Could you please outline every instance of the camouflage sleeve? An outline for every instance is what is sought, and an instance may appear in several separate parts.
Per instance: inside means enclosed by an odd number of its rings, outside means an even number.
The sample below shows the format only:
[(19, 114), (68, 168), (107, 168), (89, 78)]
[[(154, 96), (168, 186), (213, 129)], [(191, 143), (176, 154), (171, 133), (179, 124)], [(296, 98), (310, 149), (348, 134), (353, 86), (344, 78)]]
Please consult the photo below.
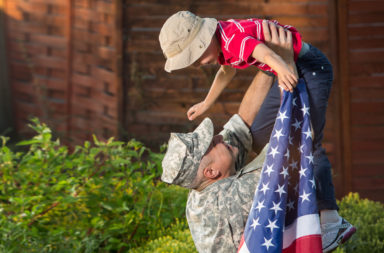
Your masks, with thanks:
[(248, 154), (252, 147), (252, 138), (250, 130), (238, 114), (234, 114), (230, 119), (224, 126), (224, 129), (220, 133), (223, 137), (224, 141), (228, 143), (233, 146), (237, 147), (239, 150), (239, 154), (236, 161), (236, 171), (240, 170), (244, 165)]

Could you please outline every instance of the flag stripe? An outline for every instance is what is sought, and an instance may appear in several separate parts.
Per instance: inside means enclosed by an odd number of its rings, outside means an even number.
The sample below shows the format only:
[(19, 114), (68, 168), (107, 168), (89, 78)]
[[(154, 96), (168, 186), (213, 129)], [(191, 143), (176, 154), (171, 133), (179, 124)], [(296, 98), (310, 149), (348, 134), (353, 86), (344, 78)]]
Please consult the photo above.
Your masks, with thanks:
[[(306, 215), (298, 217), (291, 225), (285, 228), (283, 236), (283, 247), (284, 249), (288, 247), (297, 239), (310, 235), (321, 235), (321, 233), (318, 215), (316, 214), (308, 214), (310, 215)], [(312, 224), (309, 227), (308, 224)]]
[(316, 249), (321, 249), (322, 247), (321, 239), (321, 235), (309, 235), (300, 238), (294, 241), (294, 243), (292, 244), (287, 248), (283, 250), (283, 253), (287, 253), (306, 252), (313, 252), (313, 249), (318, 248)]
[(240, 243), (238, 253), (250, 253), (250, 252), (244, 240), (244, 237), (242, 237)]

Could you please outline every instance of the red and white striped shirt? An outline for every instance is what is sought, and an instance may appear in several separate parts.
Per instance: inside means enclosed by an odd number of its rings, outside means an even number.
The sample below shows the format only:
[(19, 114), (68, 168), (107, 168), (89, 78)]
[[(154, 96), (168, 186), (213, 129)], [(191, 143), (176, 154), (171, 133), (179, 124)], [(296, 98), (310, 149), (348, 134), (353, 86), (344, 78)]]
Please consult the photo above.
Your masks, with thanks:
[[(227, 21), (218, 21), (218, 26), (216, 33), (218, 39), (221, 46), (222, 52), (219, 56), (218, 59), (219, 64), (224, 65), (230, 65), (235, 68), (243, 69), (253, 65), (262, 70), (271, 72), (277, 74), (267, 65), (259, 62), (251, 56), (256, 45), (260, 43), (264, 43), (264, 38), (262, 24), (263, 19), (234, 20), (232, 19)], [(301, 36), (294, 27), (287, 25), (281, 25), (276, 21), (272, 21), (276, 24), (282, 26), (292, 32), (293, 46), (295, 62), (296, 61), (302, 46)]]

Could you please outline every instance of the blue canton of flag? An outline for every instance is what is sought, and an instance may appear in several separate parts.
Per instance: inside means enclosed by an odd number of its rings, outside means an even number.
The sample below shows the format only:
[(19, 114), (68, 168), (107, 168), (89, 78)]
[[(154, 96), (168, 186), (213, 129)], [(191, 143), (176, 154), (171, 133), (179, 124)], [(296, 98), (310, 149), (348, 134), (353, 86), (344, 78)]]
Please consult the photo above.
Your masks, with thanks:
[(286, 253), (294, 252), (313, 253), (322, 252), (320, 225), (316, 199), (315, 184), (313, 173), (312, 134), (310, 122), (309, 101), (304, 80), (300, 79), (294, 93), (284, 92), (283, 100), (271, 135), (267, 154), (264, 162), (260, 181), (258, 185), (238, 252), (282, 252)]

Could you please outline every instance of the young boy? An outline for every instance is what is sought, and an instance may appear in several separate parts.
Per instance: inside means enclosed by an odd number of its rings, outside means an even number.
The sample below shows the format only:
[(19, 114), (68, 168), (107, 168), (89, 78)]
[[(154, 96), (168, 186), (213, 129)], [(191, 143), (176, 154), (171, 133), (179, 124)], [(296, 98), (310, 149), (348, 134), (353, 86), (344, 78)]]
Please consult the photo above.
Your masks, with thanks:
[[(313, 146), (314, 164), (314, 173), (316, 180), (318, 204), (322, 228), (323, 251), (329, 252), (345, 241), (357, 230), (344, 219), (338, 215), (331, 174), (331, 165), (321, 145), (325, 120), (326, 109), (333, 78), (332, 66), (324, 55), (316, 48), (302, 41), (299, 33), (294, 27), (281, 25), (275, 22), (280, 34), (287, 32), (287, 38), (292, 41), (297, 70), (288, 66), (281, 58), (263, 43), (263, 29), (269, 29), (271, 23), (258, 19), (218, 21), (212, 18), (201, 18), (188, 11), (180, 11), (169, 18), (162, 27), (159, 37), (162, 50), (166, 58), (165, 70), (169, 72), (192, 65), (196, 66), (219, 63), (221, 66), (204, 101), (193, 106), (187, 111), (188, 118), (192, 120), (204, 113), (215, 101), (234, 76), (237, 69), (246, 68), (253, 65), (266, 73), (277, 75), (279, 87), (291, 92), (296, 85), (299, 77), (305, 79), (310, 100), (311, 118), (314, 134)], [(279, 105), (278, 87), (274, 84), (251, 128), (255, 146), (263, 146), (269, 139)]]

